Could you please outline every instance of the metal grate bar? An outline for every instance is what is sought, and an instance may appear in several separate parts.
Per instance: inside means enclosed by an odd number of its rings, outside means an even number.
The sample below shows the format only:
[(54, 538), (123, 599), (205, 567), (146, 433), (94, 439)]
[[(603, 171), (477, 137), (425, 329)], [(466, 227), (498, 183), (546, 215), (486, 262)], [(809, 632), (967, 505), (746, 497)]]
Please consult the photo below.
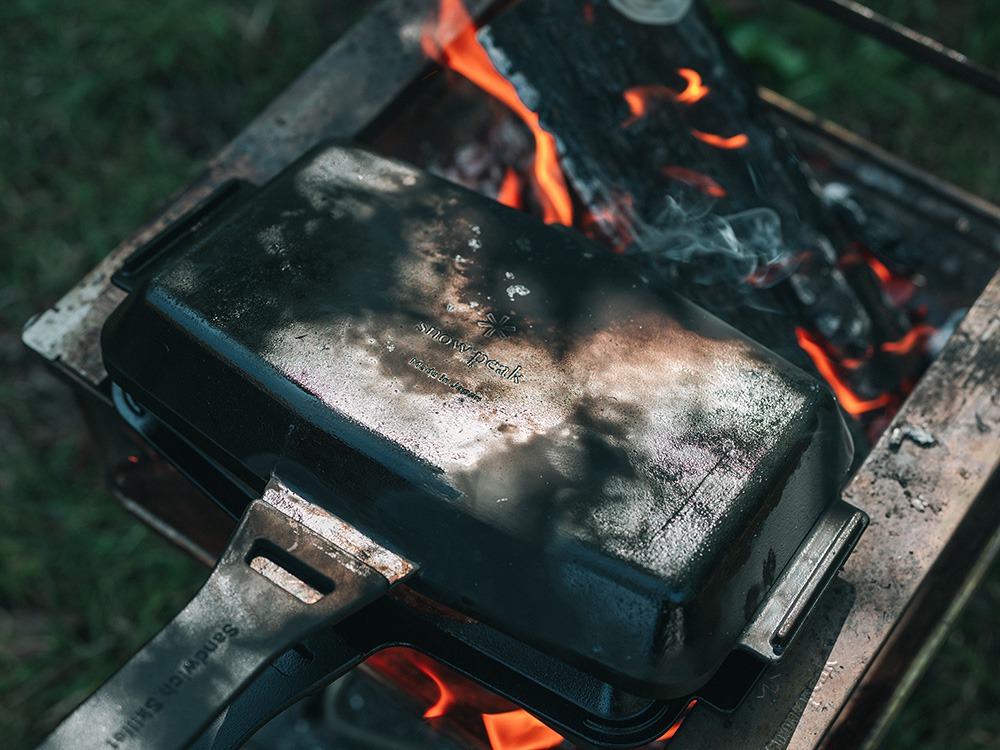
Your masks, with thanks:
[(996, 98), (1000, 98), (1000, 74), (971, 60), (967, 56), (874, 11), (863, 4), (849, 0), (793, 0), (800, 4), (811, 8), (837, 21), (900, 51), (918, 62), (931, 66), (952, 77), (976, 88)]

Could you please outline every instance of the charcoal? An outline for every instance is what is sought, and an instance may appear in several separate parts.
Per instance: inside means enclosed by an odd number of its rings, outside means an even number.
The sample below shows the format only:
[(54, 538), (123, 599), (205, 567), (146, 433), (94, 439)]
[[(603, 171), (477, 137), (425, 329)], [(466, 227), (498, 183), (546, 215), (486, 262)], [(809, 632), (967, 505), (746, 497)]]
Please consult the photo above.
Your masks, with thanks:
[[(855, 274), (849, 283), (837, 264), (846, 242), (837, 236), (821, 200), (784, 134), (762, 113), (752, 81), (703, 8), (696, 3), (679, 23), (667, 25), (644, 25), (630, 21), (605, 2), (534, 0), (516, 5), (479, 32), (479, 38), (499, 72), (512, 81), (524, 103), (539, 114), (541, 125), (556, 137), (566, 178), (590, 218), (582, 224), (612, 247), (623, 250), (649, 272), (762, 343), (801, 363), (804, 359), (794, 342), (794, 323), (816, 332), (846, 351), (862, 352), (900, 335), (900, 325), (867, 272)], [(638, 114), (624, 94), (647, 106)]]
[(919, 269), (926, 256), (926, 250), (916, 246), (907, 239), (899, 223), (866, 202), (862, 196), (855, 194), (846, 184), (834, 182), (824, 186), (822, 193), (825, 202), (832, 213), (850, 236), (864, 246), (895, 273), (902, 275), (911, 275)]

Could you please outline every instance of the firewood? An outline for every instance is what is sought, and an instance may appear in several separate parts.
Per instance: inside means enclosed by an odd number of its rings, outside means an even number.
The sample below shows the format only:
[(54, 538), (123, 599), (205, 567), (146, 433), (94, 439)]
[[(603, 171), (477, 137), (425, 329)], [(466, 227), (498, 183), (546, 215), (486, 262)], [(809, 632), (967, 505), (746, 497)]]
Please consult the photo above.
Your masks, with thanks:
[(586, 215), (574, 222), (640, 264), (651, 276), (664, 281), (756, 339), (796, 361), (806, 362), (795, 342), (795, 324), (814, 331), (845, 351), (861, 352), (900, 335), (896, 314), (886, 308), (871, 277), (861, 273), (848, 284), (836, 261), (846, 245), (826, 215), (825, 208), (784, 133), (763, 115), (753, 82), (704, 9), (697, 3), (676, 25), (643, 25), (627, 19), (607, 3), (534, 0), (516, 5), (479, 32), (479, 38), (497, 69), (513, 83), (525, 104), (539, 115), (541, 126), (555, 136), (564, 172)]

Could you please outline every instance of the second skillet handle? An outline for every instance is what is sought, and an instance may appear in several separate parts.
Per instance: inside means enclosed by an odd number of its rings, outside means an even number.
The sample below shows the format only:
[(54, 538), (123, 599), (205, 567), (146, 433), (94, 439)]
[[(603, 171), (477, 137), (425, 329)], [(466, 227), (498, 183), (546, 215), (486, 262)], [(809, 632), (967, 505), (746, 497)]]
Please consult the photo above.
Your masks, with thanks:
[(207, 582), (186, 607), (72, 714), (39, 746), (39, 750), (174, 750), (188, 746), (227, 704), (274, 658), (323, 625), (337, 622), (387, 592), (391, 583), (384, 576), (320, 534), (263, 500), (255, 500), (247, 509), (225, 552)]

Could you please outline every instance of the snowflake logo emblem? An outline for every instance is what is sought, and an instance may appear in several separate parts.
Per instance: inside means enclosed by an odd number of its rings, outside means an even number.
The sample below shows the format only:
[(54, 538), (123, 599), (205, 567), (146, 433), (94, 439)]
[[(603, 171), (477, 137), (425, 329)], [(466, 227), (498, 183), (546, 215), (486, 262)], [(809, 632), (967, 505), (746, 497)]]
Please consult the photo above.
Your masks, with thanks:
[(500, 316), (499, 321), (493, 313), (488, 313), (485, 318), (477, 321), (478, 327), (486, 329), (483, 336), (490, 338), (496, 335), (501, 339), (505, 339), (516, 331), (516, 327), (510, 323), (510, 316), (506, 315)]

